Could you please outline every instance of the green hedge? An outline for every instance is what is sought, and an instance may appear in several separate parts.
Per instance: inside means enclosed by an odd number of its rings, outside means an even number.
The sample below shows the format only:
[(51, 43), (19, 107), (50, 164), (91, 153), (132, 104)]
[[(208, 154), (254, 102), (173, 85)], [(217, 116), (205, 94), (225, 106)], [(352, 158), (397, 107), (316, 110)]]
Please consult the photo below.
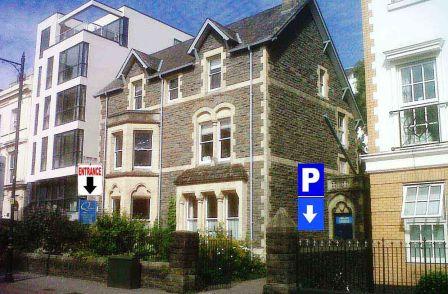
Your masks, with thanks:
[(448, 293), (448, 274), (441, 272), (430, 272), (430, 273), (421, 277), (418, 284), (416, 288), (416, 293), (421, 294), (429, 294)]

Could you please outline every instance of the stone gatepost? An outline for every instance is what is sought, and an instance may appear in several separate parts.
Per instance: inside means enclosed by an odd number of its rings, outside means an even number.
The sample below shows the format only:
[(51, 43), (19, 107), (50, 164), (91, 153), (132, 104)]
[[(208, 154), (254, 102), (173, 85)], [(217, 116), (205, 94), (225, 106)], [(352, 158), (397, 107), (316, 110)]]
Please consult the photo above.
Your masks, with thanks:
[(297, 250), (298, 234), (296, 225), (284, 208), (280, 208), (266, 229), (266, 259), (267, 273), (266, 284), (264, 287), (263, 292), (267, 294), (276, 293), (297, 293)]
[(176, 231), (172, 233), (172, 241), (170, 249), (169, 262), (170, 268), (169, 281), (169, 285), (165, 285), (167, 290), (171, 292), (182, 293), (191, 292), (195, 290), (196, 270), (196, 263), (198, 258), (199, 248), (199, 235), (197, 232), (183, 231)]

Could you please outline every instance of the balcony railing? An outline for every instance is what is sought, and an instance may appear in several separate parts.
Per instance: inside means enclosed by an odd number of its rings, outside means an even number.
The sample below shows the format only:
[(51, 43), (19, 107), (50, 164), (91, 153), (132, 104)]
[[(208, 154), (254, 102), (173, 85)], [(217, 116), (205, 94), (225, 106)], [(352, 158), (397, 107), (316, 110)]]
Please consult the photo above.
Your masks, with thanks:
[(120, 18), (106, 25), (102, 26), (92, 23), (85, 23), (83, 22), (74, 27), (64, 27), (66, 28), (58, 37), (57, 35), (56, 43), (59, 43), (84, 30), (88, 31), (100, 36), (118, 43), (121, 45), (126, 46), (125, 42), (124, 42), (127, 38), (127, 18)]

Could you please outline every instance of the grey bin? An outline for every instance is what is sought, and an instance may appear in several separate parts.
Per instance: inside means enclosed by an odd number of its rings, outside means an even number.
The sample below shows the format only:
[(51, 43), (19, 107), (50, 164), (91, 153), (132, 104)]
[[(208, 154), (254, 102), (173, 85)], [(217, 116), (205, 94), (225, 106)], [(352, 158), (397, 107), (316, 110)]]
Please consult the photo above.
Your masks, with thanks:
[(108, 269), (107, 286), (111, 287), (127, 289), (136, 289), (141, 287), (141, 265), (139, 259), (129, 256), (111, 256), (108, 260)]

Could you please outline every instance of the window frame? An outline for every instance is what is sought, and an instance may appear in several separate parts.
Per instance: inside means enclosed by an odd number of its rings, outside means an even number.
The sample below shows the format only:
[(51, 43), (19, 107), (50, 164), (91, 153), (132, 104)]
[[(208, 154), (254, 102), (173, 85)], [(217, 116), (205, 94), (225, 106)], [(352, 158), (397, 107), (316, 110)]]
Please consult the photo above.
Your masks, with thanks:
[(318, 75), (318, 79), (317, 83), (318, 87), (318, 96), (322, 98), (329, 99), (329, 76), (328, 69), (320, 65), (318, 65), (317, 71)]
[[(133, 106), (134, 110), (139, 110), (143, 109), (143, 80), (137, 80), (133, 82), (132, 83), (132, 90)], [(140, 93), (138, 96), (137, 91), (137, 87), (139, 83), (140, 85)], [(139, 108), (137, 108), (137, 99), (139, 102)]]
[(47, 90), (51, 88), (52, 87), (52, 83), (54, 66), (54, 56), (52, 56), (47, 59), (46, 77), (46, 85), (45, 89)]
[[(114, 160), (113, 165), (115, 170), (119, 170), (122, 169), (123, 165), (123, 132), (115, 132), (117, 133), (113, 133), (114, 143)], [(121, 153), (121, 159), (120, 166), (117, 165), (117, 153)], [(121, 148), (119, 149), (116, 147), (118, 146), (117, 141), (118, 137), (121, 137)]]
[[(59, 126), (75, 121), (85, 121), (85, 116), (86, 94), (86, 85), (76, 85), (76, 86), (66, 89), (57, 93), (56, 98), (55, 126)], [(66, 100), (64, 99), (69, 98), (68, 100), (74, 100), (75, 103), (72, 107), (64, 108)], [(71, 119), (67, 120), (68, 121), (64, 120), (66, 114), (73, 112), (71, 115)], [(74, 91), (74, 99), (70, 99), (72, 94), (72, 91)]]
[[(41, 143), (41, 154), (40, 167), (40, 171), (43, 172), (47, 170), (48, 151), (48, 137), (43, 137)], [(45, 141), (45, 145), (44, 143)]]
[[(448, 252), (448, 240), (447, 235), (448, 231), (446, 222), (428, 221), (412, 221), (414, 222), (407, 221), (405, 224), (405, 241), (408, 246), (406, 246), (406, 261), (413, 263), (438, 263), (443, 264), (448, 262), (447, 258)], [(422, 231), (422, 226), (431, 226), (431, 240), (426, 240), (425, 245), (428, 248), (422, 248), (423, 244)], [(444, 240), (434, 240), (434, 226), (442, 226), (443, 228)], [(435, 253), (436, 247), (433, 245), (441, 243), (445, 245), (444, 250), (444, 257), (435, 257)], [(411, 226), (419, 226), (419, 241), (411, 240)], [(423, 255), (424, 249), (431, 250), (431, 256), (425, 258)], [(411, 256), (413, 251), (415, 255), (416, 250), (419, 252), (419, 256)], [(418, 248), (412, 246), (413, 243), (418, 243)]]
[[(228, 161), (231, 159), (232, 153), (232, 119), (229, 117), (225, 117), (227, 118), (222, 118), (218, 120), (218, 134), (217, 138), (218, 142), (218, 151), (217, 149), (218, 155), (218, 159), (221, 161)], [(228, 157), (222, 157), (222, 149), (223, 151), (222, 145), (224, 141), (228, 141), (229, 143), (230, 148)], [(223, 121), (227, 121), (228, 122), (228, 126), (227, 127), (230, 133), (231, 134), (227, 137), (223, 138), (221, 132), (223, 128)]]
[(44, 108), (43, 117), (42, 130), (46, 130), (48, 129), (50, 124), (51, 100), (51, 96), (46, 96), (44, 102)]
[[(59, 53), (59, 57), (58, 80), (58, 85), (62, 84), (66, 82), (74, 79), (78, 77), (87, 77), (88, 71), (89, 44), (85, 42), (81, 42)], [(76, 50), (75, 47), (77, 47), (77, 64), (73, 65), (67, 65), (68, 53), (66, 53), (70, 50)], [(70, 77), (65, 77), (64, 73), (70, 69), (71, 69), (76, 73), (72, 73)]]
[[(439, 100), (439, 94), (437, 66), (437, 62), (436, 58), (431, 58), (425, 59), (403, 64), (397, 66), (398, 78), (398, 88), (400, 101), (400, 105), (406, 107), (417, 106), (422, 104), (437, 103)], [(430, 63), (433, 63), (434, 77), (432, 80), (425, 80), (425, 72), (423, 66)], [(424, 84), (434, 82), (435, 86), (435, 98), (426, 99), (426, 85)], [(413, 72), (412, 68), (416, 66), (421, 66), (422, 80), (423, 81), (414, 83), (413, 80)], [(414, 85), (421, 84), (423, 85), (423, 99), (416, 101), (414, 95)], [(403, 87), (411, 85), (411, 95), (412, 101), (408, 102), (404, 102), (403, 91)], [(402, 71), (408, 68), (410, 69), (411, 78), (410, 84), (403, 85), (403, 78)]]
[[(430, 104), (426, 105), (415, 105), (409, 108), (401, 109), (398, 114), (399, 123), (400, 139), (400, 146), (403, 147), (415, 146), (428, 144), (432, 144), (439, 143), (441, 140), (442, 133), (440, 121), (440, 110), (438, 104)], [(438, 140), (431, 140), (433, 141), (426, 140), (423, 142), (416, 142), (406, 143), (406, 136), (404, 120), (405, 120), (405, 112), (409, 112), (407, 111), (412, 111), (412, 118), (413, 122), (407, 126), (408, 129), (413, 128), (414, 130), (414, 134), (413, 138), (415, 142), (417, 138), (416, 131), (418, 127), (425, 126), (426, 128), (425, 134), (429, 139), (429, 127), (432, 125), (437, 125), (438, 135)], [(435, 107), (437, 112), (437, 122), (429, 122), (428, 117), (428, 107)], [(417, 124), (417, 119), (416, 110), (422, 108), (424, 109), (424, 114), (425, 118), (424, 123)]]
[(16, 156), (14, 152), (11, 152), (8, 154), (9, 156), (8, 168), (9, 172), (9, 181), (12, 185), (14, 178), (15, 160), (15, 158)]
[[(421, 183), (415, 184), (403, 185), (402, 194), (402, 202), (401, 219), (414, 219), (435, 218), (439, 218), (443, 217), (444, 198), (445, 188), (445, 184), (441, 182), (435, 182), (431, 183)], [(431, 203), (430, 196), (431, 188), (436, 186), (440, 186), (440, 195), (438, 213), (430, 215), (427, 214), (430, 201)], [(418, 201), (418, 197), (420, 188), (424, 187), (428, 186), (428, 190), (427, 199), (424, 201)], [(417, 206), (418, 202), (426, 202), (426, 213), (423, 215), (416, 215), (417, 210)], [(405, 203), (415, 203), (413, 215), (405, 215)], [(415, 200), (411, 201), (407, 200), (407, 190), (412, 188), (416, 188)]]
[[(150, 169), (152, 168), (153, 158), (153, 148), (154, 150), (153, 143), (153, 131), (151, 130), (134, 130), (133, 133), (133, 168), (142, 169)], [(140, 132), (145, 133), (149, 133), (150, 141), (150, 148), (148, 148), (136, 149), (136, 134)], [(143, 165), (145, 166), (137, 165), (135, 163), (136, 156), (135, 153), (137, 151), (146, 151), (150, 153), (150, 160), (149, 165)]]
[[(132, 211), (131, 218), (135, 220), (146, 221), (150, 221), (151, 219), (151, 197), (144, 197), (132, 196), (131, 199), (131, 207)], [(136, 200), (143, 200), (148, 201), (148, 211), (147, 218), (138, 218), (134, 216), (134, 201)]]
[[(223, 61), (221, 55), (222, 54), (218, 54), (207, 58), (208, 70), (208, 91), (211, 92), (221, 89), (222, 85), (222, 71)], [(220, 82), (218, 87), (214, 88), (210, 87), (212, 86), (212, 76), (216, 75), (219, 74), (220, 78)], [(212, 62), (216, 60), (219, 60), (219, 66), (212, 66)], [(212, 73), (213, 69), (214, 71), (215, 69), (219, 69), (219, 71)]]
[[(10, 130), (11, 132), (15, 132), (16, 129), (18, 124), (18, 108), (13, 108), (12, 110), (11, 108), (11, 113)], [(20, 131), (20, 126), (19, 129)]]
[(38, 131), (39, 115), (40, 108), (40, 104), (38, 103), (36, 103), (35, 106), (35, 111), (34, 116), (35, 114), (34, 120), (34, 124), (33, 135), (36, 136)]
[[(199, 211), (197, 198), (193, 195), (194, 196), (188, 196), (186, 200), (186, 201), (185, 210), (186, 208), (185, 214), (186, 228), (189, 232), (190, 231), (196, 232), (198, 229), (198, 211)], [(191, 223), (195, 223), (196, 228), (195, 230), (189, 227)], [(190, 204), (192, 207), (192, 217), (190, 217)], [(194, 217), (195, 213), (196, 210), (196, 217)]]
[[(69, 167), (75, 166), (82, 161), (83, 154), (84, 134), (83, 129), (75, 129), (66, 132), (60, 133), (54, 135), (53, 146), (53, 162), (52, 166), (53, 170)], [(73, 133), (73, 147), (71, 152), (67, 152), (67, 151), (62, 140), (65, 136), (72, 135), (69, 133)], [(71, 154), (71, 163), (66, 165), (64, 162), (64, 155), (68, 155), (66, 154)], [(57, 140), (61, 140), (58, 144)], [(59, 150), (57, 150), (59, 146)]]
[[(168, 83), (168, 97), (169, 101), (173, 101), (179, 99), (179, 93), (180, 95), (179, 86), (179, 78), (177, 75), (177, 77), (169, 79), (167, 85)], [(173, 89), (171, 83), (174, 81), (177, 81), (177, 83), (176, 87), (173, 87)], [(176, 97), (174, 98), (172, 98), (172, 92), (175, 91), (176, 93)]]
[[(208, 164), (212, 162), (215, 154), (215, 135), (214, 126), (213, 122), (209, 121), (205, 121), (207, 122), (200, 123), (199, 126), (199, 141), (198, 139), (199, 145), (199, 163), (202, 164)], [(202, 151), (203, 153), (202, 146), (205, 144), (209, 144), (212, 143), (212, 153), (210, 157), (210, 160), (203, 160)], [(211, 129), (211, 131), (212, 139), (207, 141), (202, 141), (202, 131), (205, 127), (205, 125), (209, 125)], [(211, 133), (206, 133), (209, 134)]]
[(47, 27), (41, 31), (40, 42), (39, 54), (39, 58), (42, 58), (43, 54), (44, 51), (49, 48), (51, 33), (51, 27)]
[[(338, 110), (337, 117), (337, 125), (338, 137), (342, 145), (346, 148), (348, 147), (348, 118), (346, 114), (339, 111)], [(341, 119), (341, 115), (342, 117), (342, 126), (340, 125)]]
[(32, 158), (31, 169), (30, 174), (33, 175), (35, 174), (36, 156), (37, 143), (33, 142), (32, 149)]
[(40, 97), (41, 89), (42, 70), (42, 66), (39, 66), (38, 71), (37, 82), (36, 97)]

